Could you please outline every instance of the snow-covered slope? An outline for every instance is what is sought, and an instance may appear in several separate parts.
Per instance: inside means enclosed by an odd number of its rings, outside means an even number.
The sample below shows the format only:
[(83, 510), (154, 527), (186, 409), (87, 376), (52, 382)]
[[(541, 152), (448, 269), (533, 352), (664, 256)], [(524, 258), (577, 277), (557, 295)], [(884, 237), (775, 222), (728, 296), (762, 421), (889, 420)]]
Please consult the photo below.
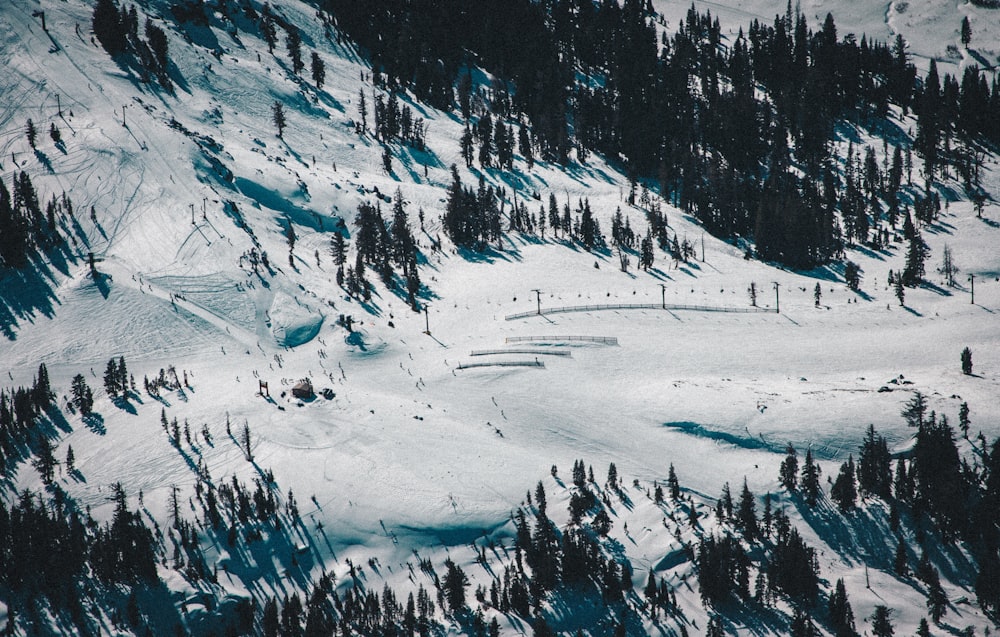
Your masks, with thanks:
[[(153, 2), (140, 8), (168, 31), (175, 92), (152, 88), (113, 61), (90, 37), (91, 4), (80, 0), (10, 0), (0, 11), (0, 96), (0, 173), (7, 184), (18, 171), (28, 171), (44, 199), (64, 191), (72, 198), (80, 230), (70, 262), (40, 267), (37, 278), (0, 280), (0, 315), (6, 315), (0, 358), (8, 386), (28, 385), (43, 361), (64, 406), (72, 376), (82, 372), (96, 390), (108, 358), (124, 356), (137, 381), (171, 365), (188, 376), (190, 388), (117, 406), (98, 390), (99, 424), (70, 414), (55, 455), (73, 445), (79, 476), (58, 477), (67, 493), (100, 517), (110, 516), (109, 485), (119, 481), (159, 519), (166, 520), (171, 489), (193, 497), (196, 463), (219, 479), (252, 480), (258, 473), (239, 447), (237, 428), (248, 424), (256, 466), (273, 470), (283, 489), (293, 488), (309, 529), (307, 576), (328, 572), (348, 582), (350, 565), (378, 558), (366, 585), (411, 588), (414, 551), (439, 564), (450, 554), (477, 585), (492, 580), (469, 546), (484, 535), (510, 540), (511, 514), (542, 479), (556, 523), (565, 524), (569, 491), (561, 485), (575, 460), (582, 457), (601, 478), (614, 461), (633, 506), (616, 506), (612, 536), (633, 566), (638, 587), (651, 567), (682, 581), (692, 564), (672, 570), (662, 565), (680, 547), (662, 509), (645, 494), (674, 464), (683, 487), (706, 512), (725, 483), (776, 494), (784, 446), (811, 447), (828, 477), (856, 450), (870, 422), (901, 452), (913, 441), (898, 412), (916, 389), (929, 396), (929, 407), (956, 420), (960, 402), (972, 406), (972, 433), (1000, 436), (1000, 228), (995, 205), (977, 219), (970, 202), (956, 196), (926, 235), (935, 268), (947, 243), (962, 271), (959, 287), (949, 289), (933, 271), (930, 285), (907, 291), (905, 309), (887, 285), (888, 272), (903, 265), (903, 250), (850, 252), (863, 271), (862, 295), (849, 291), (836, 267), (798, 274), (744, 259), (740, 249), (710, 237), (679, 210), (665, 207), (671, 228), (697, 245), (698, 259), (677, 265), (659, 251), (653, 270), (621, 272), (616, 255), (592, 254), (559, 240), (509, 235), (487, 256), (434, 250), (452, 164), (460, 165), (460, 118), (407, 101), (428, 126), (427, 152), (394, 145), (393, 172), (383, 170), (381, 145), (355, 132), (359, 90), (371, 95), (370, 72), (357, 52), (326, 37), (312, 6), (282, 1), (279, 13), (302, 29), (304, 50), (318, 52), (327, 67), (323, 89), (292, 73), (281, 43), (274, 54), (243, 24), (237, 34), (218, 12), (206, 28), (163, 21), (167, 5)], [(427, 314), (414, 313), (403, 296), (380, 285), (367, 305), (349, 299), (335, 281), (329, 239), (341, 218), (351, 225), (359, 202), (392, 201), (398, 188), (404, 199), (420, 244)], [(868, 538), (866, 528), (884, 528), (887, 513), (875, 502), (848, 523), (826, 510), (807, 521), (784, 494), (779, 501), (818, 549), (824, 580), (845, 578), (860, 627), (877, 603), (891, 606), (898, 633), (911, 633), (926, 612), (918, 587), (891, 574), (891, 544)], [(801, 8), (811, 19), (832, 10), (841, 29), (886, 39), (902, 32), (916, 57), (947, 57), (962, 14), (971, 15), (977, 54), (996, 60), (997, 22), (982, 9), (938, 5), (917, 0), (877, 6), (813, 2)], [(636, 229), (645, 227), (644, 211), (627, 205), (628, 180), (599, 156), (568, 168), (516, 159), (514, 172), (486, 171), (484, 178), (537, 209), (553, 192), (561, 204), (587, 197), (606, 231), (619, 206)], [(938, 562), (952, 603), (945, 623), (956, 629), (990, 624), (972, 600), (971, 581), (948, 553)], [(260, 567), (219, 579), (226, 590), (257, 595), (285, 594), (308, 581), (288, 582)], [(734, 29), (754, 17), (771, 20), (774, 9), (761, 3), (701, 3)], [(198, 439), (180, 455), (160, 427), (161, 410), (215, 441)], [(693, 588), (680, 597), (691, 631), (703, 632), (708, 614)], [(28, 117), (43, 131), (56, 123), (66, 144), (60, 149), (44, 136), (33, 153), (22, 130)], [(599, 309), (511, 318), (537, 308), (647, 303), (645, 309)], [(291, 398), (290, 386), (303, 377), (336, 395), (305, 402)], [(251, 248), (268, 252), (275, 273), (258, 277), (240, 260)], [(38, 474), (25, 462), (4, 494), (41, 487)], [(289, 124), (280, 140), (270, 116), (275, 101), (284, 104)], [(654, 2), (672, 28), (688, 7)], [(565, 630), (607, 631), (553, 611)], [(976, 375), (962, 375), (958, 354), (966, 345), (973, 351)], [(90, 251), (107, 278), (96, 286), (84, 256)], [(995, 161), (985, 171), (986, 190), (1000, 194)], [(759, 307), (781, 312), (748, 311), (750, 283), (760, 288)], [(662, 305), (740, 309), (735, 313), (656, 308)], [(504, 635), (531, 629), (500, 616)], [(163, 577), (179, 591), (189, 586), (165, 567)], [(208, 552), (222, 566), (232, 557), (219, 545)], [(291, 223), (297, 236), (290, 263), (285, 231)], [(354, 317), (353, 333), (338, 324), (340, 314)], [(462, 169), (463, 181), (474, 185), (480, 172)], [(975, 304), (969, 302), (968, 274), (975, 275)], [(270, 401), (259, 394), (259, 380), (269, 383)], [(47, 32), (33, 12), (44, 9)], [(629, 631), (655, 632), (648, 622)]]

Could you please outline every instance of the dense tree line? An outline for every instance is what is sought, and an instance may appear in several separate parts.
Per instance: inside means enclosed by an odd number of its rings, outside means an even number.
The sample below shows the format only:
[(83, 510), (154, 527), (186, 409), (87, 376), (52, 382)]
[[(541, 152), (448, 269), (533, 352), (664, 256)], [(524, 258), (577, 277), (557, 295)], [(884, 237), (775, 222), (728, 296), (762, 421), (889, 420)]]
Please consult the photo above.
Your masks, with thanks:
[[(97, 0), (92, 15), (92, 26), (94, 35), (108, 54), (114, 57), (130, 54), (137, 64), (145, 82), (154, 77), (165, 88), (170, 88), (169, 67), (169, 43), (164, 30), (147, 17), (143, 26), (144, 40), (139, 34), (139, 17), (135, 5), (121, 6), (114, 0)], [(196, 16), (197, 12), (181, 11), (181, 15), (174, 14), (179, 19), (188, 19)], [(179, 10), (183, 5), (177, 4)], [(204, 19), (203, 10), (200, 16)]]
[(11, 189), (0, 179), (0, 267), (20, 268), (26, 265), (36, 250), (50, 248), (61, 244), (64, 240), (59, 232), (59, 220), (65, 217), (72, 220), (74, 213), (73, 204), (67, 195), (53, 196), (43, 208), (38, 194), (27, 171), (13, 173)]
[[(662, 194), (696, 215), (710, 231), (724, 237), (754, 237), (760, 257), (803, 268), (838, 257), (845, 244), (857, 242), (881, 246), (901, 215), (902, 156), (916, 150), (923, 159), (928, 180), (949, 163), (959, 168), (971, 193), (977, 192), (982, 156), (976, 152), (979, 141), (1000, 142), (1000, 124), (986, 115), (1000, 105), (1000, 88), (972, 66), (960, 78), (939, 77), (935, 68), (919, 80), (900, 36), (890, 46), (850, 34), (841, 37), (830, 14), (814, 32), (803, 15), (789, 10), (769, 24), (756, 20), (736, 37), (724, 41), (717, 18), (691, 10), (673, 35), (659, 37), (654, 17), (643, 0), (620, 3), (584, 0), (439, 2), (389, 1), (363, 3), (323, 0), (320, 4), (340, 30), (368, 50), (376, 75), (392, 86), (404, 86), (441, 109), (459, 108), (468, 123), (461, 145), (466, 162), (471, 166), (478, 141), (480, 165), (510, 168), (514, 125), (519, 123), (519, 150), (530, 165), (535, 147), (544, 159), (566, 162), (574, 146), (582, 160), (591, 149), (622, 160), (630, 174), (659, 180)], [(892, 105), (917, 114), (918, 128), (915, 144), (882, 149), (886, 160), (893, 155), (893, 170), (872, 174), (866, 151), (864, 182), (860, 171), (842, 177), (834, 170), (833, 131), (838, 121), (867, 125), (885, 117)], [(487, 87), (473, 87), (468, 65), (481, 65), (499, 78)], [(474, 112), (471, 95), (481, 95), (490, 110)], [(849, 155), (849, 170), (862, 161)]]

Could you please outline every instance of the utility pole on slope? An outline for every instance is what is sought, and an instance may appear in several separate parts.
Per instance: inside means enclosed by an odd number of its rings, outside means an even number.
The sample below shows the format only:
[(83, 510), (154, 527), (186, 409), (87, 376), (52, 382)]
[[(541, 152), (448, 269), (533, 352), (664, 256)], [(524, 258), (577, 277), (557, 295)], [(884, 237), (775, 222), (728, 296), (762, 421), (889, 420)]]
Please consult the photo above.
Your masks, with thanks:
[(776, 313), (780, 313), (780, 305), (779, 290), (780, 284), (774, 281), (773, 285), (775, 290), (776, 298)]
[(192, 203), (190, 204), (189, 204), (191, 212), (191, 221), (192, 225), (196, 225), (195, 219), (194, 204)]
[(541, 291), (538, 289), (533, 289), (532, 291), (536, 293), (537, 313), (539, 315), (541, 315), (540, 304), (540, 295)]
[(122, 123), (123, 127), (127, 127), (125, 116), (127, 105), (123, 105), (122, 110)]
[(661, 303), (662, 309), (666, 310), (665, 303), (665, 284), (661, 283), (662, 284), (659, 284), (661, 288)]
[(430, 335), (431, 333), (429, 329), (429, 305), (425, 303), (424, 308), (425, 320), (425, 334)]
[(207, 197), (203, 197), (203, 220), (207, 220)]
[(970, 302), (971, 304), (975, 304), (974, 297), (974, 274), (970, 274), (969, 276), (970, 284), (971, 298)]

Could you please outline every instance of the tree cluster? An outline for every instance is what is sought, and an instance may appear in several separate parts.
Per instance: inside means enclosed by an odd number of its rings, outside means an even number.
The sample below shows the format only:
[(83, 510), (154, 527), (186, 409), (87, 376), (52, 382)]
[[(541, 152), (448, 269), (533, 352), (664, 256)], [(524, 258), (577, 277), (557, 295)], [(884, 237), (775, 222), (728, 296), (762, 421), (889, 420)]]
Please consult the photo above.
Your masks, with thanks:
[[(133, 56), (143, 76), (144, 82), (153, 77), (165, 88), (170, 88), (169, 67), (169, 44), (164, 30), (147, 18), (144, 24), (145, 41), (139, 35), (139, 18), (135, 5), (119, 7), (115, 0), (97, 0), (92, 15), (92, 26), (94, 34), (107, 53), (113, 57), (129, 54)], [(181, 16), (174, 16), (182, 20), (191, 17), (186, 13)]]

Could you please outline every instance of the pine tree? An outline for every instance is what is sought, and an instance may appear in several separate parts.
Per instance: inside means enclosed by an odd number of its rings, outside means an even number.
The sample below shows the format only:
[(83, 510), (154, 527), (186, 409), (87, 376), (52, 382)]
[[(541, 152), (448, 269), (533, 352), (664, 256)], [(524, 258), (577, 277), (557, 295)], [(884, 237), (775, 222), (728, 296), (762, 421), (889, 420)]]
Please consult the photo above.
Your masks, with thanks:
[(272, 119), (277, 131), (277, 136), (279, 139), (283, 139), (283, 132), (286, 125), (286, 120), (283, 106), (280, 102), (275, 101), (272, 106)]
[(782, 486), (790, 492), (795, 492), (797, 488), (798, 476), (798, 463), (796, 450), (789, 442), (786, 448), (786, 456), (780, 465), (779, 474), (779, 480)]
[(58, 128), (53, 121), (50, 126), (49, 134), (54, 144), (58, 145), (62, 143), (61, 133), (59, 128)]
[(971, 42), (972, 33), (971, 28), (970, 22), (968, 16), (964, 16), (961, 23), (961, 42), (963, 46), (967, 48)]
[(52, 443), (46, 438), (42, 438), (33, 464), (40, 475), (43, 483), (50, 486), (53, 483), (55, 466), (60, 463), (55, 458)]
[(877, 605), (871, 617), (872, 632), (875, 637), (892, 637), (894, 633), (894, 629), (890, 617), (892, 611), (883, 605)]
[(846, 463), (842, 464), (838, 475), (830, 491), (830, 496), (837, 504), (842, 513), (846, 513), (852, 510), (856, 505), (857, 492), (855, 485), (855, 468), (852, 455)]
[(830, 596), (828, 603), (828, 610), (831, 624), (834, 629), (834, 633), (835, 637), (851, 637), (857, 634), (854, 627), (854, 619), (853, 612), (846, 591), (843, 578), (837, 580), (834, 591)]
[(73, 473), (75, 470), (75, 455), (72, 446), (68, 445), (66, 454), (65, 463), (66, 469), (68, 473)]
[(110, 55), (115, 56), (123, 52), (126, 47), (126, 33), (123, 27), (122, 17), (114, 0), (97, 0), (92, 17), (92, 27), (95, 35), (102, 46)]
[(26, 136), (30, 146), (32, 149), (36, 149), (37, 130), (32, 120), (29, 118), (26, 125)]
[(953, 287), (956, 285), (955, 276), (960, 271), (954, 261), (952, 251), (949, 245), (945, 244), (942, 251), (942, 263), (940, 271), (945, 277), (946, 286)]
[(741, 493), (739, 505), (735, 521), (737, 528), (741, 529), (748, 540), (751, 540), (759, 536), (760, 531), (756, 515), (756, 511), (754, 497), (748, 488), (745, 478)]
[(240, 444), (248, 461), (253, 462), (253, 457), (251, 443), (251, 437), (248, 423), (245, 423), (241, 433), (241, 437)]
[(317, 88), (321, 89), (325, 80), (325, 65), (322, 59), (316, 51), (311, 52), (311, 67), (312, 77)]
[(923, 425), (925, 415), (927, 411), (927, 403), (926, 398), (920, 391), (916, 391), (911, 399), (905, 405), (901, 415), (904, 419), (909, 427), (919, 428)]
[(672, 462), (669, 467), (667, 483), (669, 494), (671, 499), (676, 502), (680, 497), (680, 490), (679, 483)]
[(962, 432), (963, 437), (968, 438), (968, 435), (970, 423), (970, 417), (969, 419), (970, 410), (967, 402), (963, 401), (959, 410), (959, 427)]
[(119, 378), (117, 364), (113, 358), (108, 361), (104, 376), (104, 387), (106, 392), (109, 397), (113, 398), (117, 397), (122, 388), (119, 383)]
[(885, 437), (877, 436), (873, 425), (870, 424), (860, 449), (857, 474), (859, 489), (862, 494), (877, 496), (887, 500), (890, 496), (892, 479), (891, 468), (891, 457)]
[(897, 544), (894, 557), (894, 573), (900, 577), (906, 577), (910, 574), (906, 547), (904, 541), (900, 540)]
[(466, 603), (465, 598), (465, 589), (469, 585), (469, 581), (463, 570), (449, 558), (445, 562), (446, 572), (441, 582), (447, 604), (449, 609), (453, 614), (458, 612), (465, 608)]
[(304, 68), (304, 64), (302, 59), (301, 44), (301, 36), (296, 28), (293, 26), (288, 29), (286, 41), (286, 45), (292, 64), (293, 74), (298, 75)]
[(966, 375), (971, 375), (973, 369), (972, 356), (972, 352), (969, 347), (965, 347), (962, 351), (960, 355), (962, 372)]
[(804, 466), (803, 465), (801, 485), (806, 501), (809, 506), (815, 506), (820, 493), (820, 480), (819, 482), (820, 471), (819, 466), (814, 463), (812, 458), (811, 449), (807, 449)]

